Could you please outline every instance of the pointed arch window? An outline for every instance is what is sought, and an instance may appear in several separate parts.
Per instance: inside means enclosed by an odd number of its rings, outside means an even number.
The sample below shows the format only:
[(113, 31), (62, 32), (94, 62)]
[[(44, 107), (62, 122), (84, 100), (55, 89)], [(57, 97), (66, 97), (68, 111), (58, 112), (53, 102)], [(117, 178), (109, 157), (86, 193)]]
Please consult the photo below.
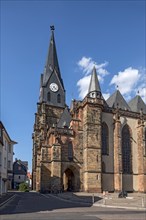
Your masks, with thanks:
[(107, 124), (104, 122), (102, 124), (102, 155), (108, 155), (109, 153), (109, 132)]
[(68, 144), (68, 158), (69, 160), (73, 160), (73, 146), (71, 140)]
[(61, 103), (61, 95), (59, 93), (57, 96), (57, 103)]
[(130, 131), (128, 125), (125, 125), (122, 130), (122, 169), (123, 173), (125, 173), (130, 174), (132, 171), (132, 162), (131, 155), (132, 157), (131, 150), (131, 144)]
[(51, 93), (49, 91), (47, 94), (47, 100), (50, 101), (51, 101)]

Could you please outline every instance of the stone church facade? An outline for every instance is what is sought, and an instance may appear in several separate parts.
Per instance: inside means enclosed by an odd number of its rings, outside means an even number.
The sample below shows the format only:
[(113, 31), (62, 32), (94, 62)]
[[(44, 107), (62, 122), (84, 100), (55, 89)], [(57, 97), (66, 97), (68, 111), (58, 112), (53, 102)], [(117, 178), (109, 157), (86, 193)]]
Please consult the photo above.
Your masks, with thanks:
[(35, 115), (34, 131), (32, 136), (33, 140), (32, 181), (33, 189), (37, 191), (48, 192), (56, 190), (72, 191), (101, 192), (105, 190), (111, 192), (124, 190), (130, 192), (146, 192), (146, 105), (138, 94), (128, 104), (124, 99), (119, 90), (116, 91), (105, 101), (102, 95), (95, 67), (93, 68), (88, 93), (82, 101), (72, 100), (70, 110), (65, 101), (65, 90), (58, 62), (54, 36), (54, 29), (52, 28), (49, 48), (45, 68), (40, 80), (40, 94)]

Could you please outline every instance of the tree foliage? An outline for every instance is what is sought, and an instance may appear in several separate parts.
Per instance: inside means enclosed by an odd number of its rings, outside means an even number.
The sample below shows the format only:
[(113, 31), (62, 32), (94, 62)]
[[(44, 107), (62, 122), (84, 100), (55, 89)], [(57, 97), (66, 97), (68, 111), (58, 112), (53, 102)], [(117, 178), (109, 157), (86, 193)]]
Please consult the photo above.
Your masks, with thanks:
[(21, 183), (19, 186), (19, 191), (24, 192), (28, 192), (29, 191), (29, 187), (27, 183), (23, 182), (25, 183)]

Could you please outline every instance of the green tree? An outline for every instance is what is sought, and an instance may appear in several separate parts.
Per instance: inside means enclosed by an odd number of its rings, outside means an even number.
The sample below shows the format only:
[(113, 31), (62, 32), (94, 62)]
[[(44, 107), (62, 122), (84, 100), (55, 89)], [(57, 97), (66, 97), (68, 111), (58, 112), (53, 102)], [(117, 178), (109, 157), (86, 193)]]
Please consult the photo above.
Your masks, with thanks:
[(19, 191), (24, 192), (29, 192), (29, 187), (27, 183), (24, 182), (20, 184), (19, 187)]

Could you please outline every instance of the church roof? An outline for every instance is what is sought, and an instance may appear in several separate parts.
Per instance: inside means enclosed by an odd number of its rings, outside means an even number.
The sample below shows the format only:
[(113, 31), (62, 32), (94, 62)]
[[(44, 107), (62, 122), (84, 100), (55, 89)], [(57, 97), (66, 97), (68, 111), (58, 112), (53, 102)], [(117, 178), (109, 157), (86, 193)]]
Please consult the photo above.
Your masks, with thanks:
[(45, 67), (44, 72), (43, 83), (46, 84), (52, 73), (55, 71), (64, 89), (64, 87), (63, 82), (61, 76), (58, 60), (57, 54), (55, 41), (54, 34), (54, 26), (51, 26), (51, 32), (52, 30), (50, 41), (48, 53)]
[(106, 101), (106, 102), (110, 108), (111, 107), (116, 108), (117, 106), (122, 109), (124, 110), (128, 109), (126, 110), (130, 110), (130, 108), (125, 100), (121, 94), (119, 90), (116, 90)]
[(133, 112), (140, 112), (141, 109), (144, 111), (142, 112), (146, 114), (146, 105), (142, 99), (139, 95), (136, 95), (128, 104)]
[(101, 91), (98, 79), (95, 66), (94, 65), (92, 72), (90, 83), (88, 93), (97, 91), (100, 92), (101, 92)]
[(57, 127), (60, 127), (61, 128), (65, 126), (69, 127), (71, 119), (71, 116), (67, 107), (63, 110), (65, 111), (63, 112), (57, 125)]

